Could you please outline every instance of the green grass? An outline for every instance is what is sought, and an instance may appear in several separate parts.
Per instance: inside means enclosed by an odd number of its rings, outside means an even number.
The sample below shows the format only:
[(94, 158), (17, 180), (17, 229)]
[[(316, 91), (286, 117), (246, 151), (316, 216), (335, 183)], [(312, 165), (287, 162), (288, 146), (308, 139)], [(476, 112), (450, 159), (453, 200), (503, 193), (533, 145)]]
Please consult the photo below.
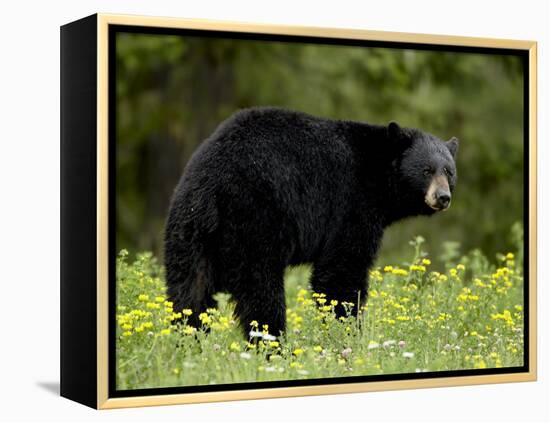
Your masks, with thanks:
[[(432, 271), (429, 256), (421, 250), (422, 238), (418, 237), (412, 244), (415, 250), (410, 263), (376, 268), (371, 271), (368, 303), (355, 315), (337, 320), (332, 311), (331, 299), (309, 291), (308, 282), (311, 270), (307, 265), (288, 269), (285, 279), (287, 299), (287, 333), (284, 339), (252, 342), (243, 339), (241, 331), (232, 316), (233, 306), (228, 295), (218, 295), (218, 307), (202, 315), (203, 326), (199, 328), (171, 324), (172, 319), (182, 316), (165, 297), (163, 270), (151, 253), (139, 253), (131, 263), (124, 249), (117, 258), (117, 367), (116, 376), (118, 389), (130, 389), (261, 381), (300, 379), (519, 366), (523, 365), (523, 282), (521, 253), (498, 256), (493, 264), (477, 251), (461, 258), (456, 264), (448, 263), (444, 272)], [(267, 332), (259, 321), (255, 332)]]

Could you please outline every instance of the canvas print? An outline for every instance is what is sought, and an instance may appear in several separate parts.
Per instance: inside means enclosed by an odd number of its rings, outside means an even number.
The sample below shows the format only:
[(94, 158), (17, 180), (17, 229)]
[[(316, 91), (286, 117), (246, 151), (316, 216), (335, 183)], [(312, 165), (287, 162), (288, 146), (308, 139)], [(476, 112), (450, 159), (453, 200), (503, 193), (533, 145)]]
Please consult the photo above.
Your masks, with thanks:
[(113, 366), (116, 390), (129, 392), (157, 388), (251, 387), (375, 380), (517, 371), (526, 364), (524, 317), (525, 298), (524, 269), (525, 171), (525, 56), (513, 51), (412, 45), (183, 30), (121, 29), (113, 33), (111, 89), (113, 134), (114, 242)]

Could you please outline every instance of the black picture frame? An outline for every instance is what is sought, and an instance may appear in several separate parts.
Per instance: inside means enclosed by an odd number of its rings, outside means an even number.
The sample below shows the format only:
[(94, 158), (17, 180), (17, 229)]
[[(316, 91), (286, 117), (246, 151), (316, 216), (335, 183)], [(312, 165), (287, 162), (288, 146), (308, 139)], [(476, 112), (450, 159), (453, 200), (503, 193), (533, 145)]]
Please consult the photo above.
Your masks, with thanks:
[[(94, 408), (113, 408), (118, 407), (327, 393), (517, 381), (531, 381), (536, 379), (536, 179), (536, 42), (498, 40), (406, 34), (290, 27), (278, 27), (113, 15), (93, 15), (61, 27), (61, 395)], [(287, 41), (359, 46), (508, 54), (521, 57), (524, 64), (524, 166), (525, 287), (524, 292), (525, 316), (525, 348), (524, 365), (519, 367), (334, 378), (127, 390), (117, 390), (115, 382), (115, 310), (116, 306), (115, 271), (116, 246), (115, 241), (116, 217), (115, 208), (116, 184), (116, 77), (116, 33), (129, 32), (180, 35), (193, 34), (208, 37)]]

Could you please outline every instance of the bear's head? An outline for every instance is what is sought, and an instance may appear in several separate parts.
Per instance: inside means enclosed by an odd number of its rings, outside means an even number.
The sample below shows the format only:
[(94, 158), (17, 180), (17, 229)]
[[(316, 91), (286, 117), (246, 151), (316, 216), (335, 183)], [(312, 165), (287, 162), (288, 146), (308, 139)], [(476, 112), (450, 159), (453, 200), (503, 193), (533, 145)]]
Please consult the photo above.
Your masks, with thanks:
[(390, 142), (396, 147), (397, 155), (393, 162), (394, 172), (397, 176), (398, 195), (401, 197), (399, 203), (407, 210), (403, 210), (407, 215), (430, 214), (448, 209), (450, 205), (457, 178), (456, 166), (455, 161), (459, 143), (458, 139), (454, 137), (448, 141), (444, 141), (432, 135), (416, 129), (402, 128), (395, 122), (391, 122), (388, 127)]

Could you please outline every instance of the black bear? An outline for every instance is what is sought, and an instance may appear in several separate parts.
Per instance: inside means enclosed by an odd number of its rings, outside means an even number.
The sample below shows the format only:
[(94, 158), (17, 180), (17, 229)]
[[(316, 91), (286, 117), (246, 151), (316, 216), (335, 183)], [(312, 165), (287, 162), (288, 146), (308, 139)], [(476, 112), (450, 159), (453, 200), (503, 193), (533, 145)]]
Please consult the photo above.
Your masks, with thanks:
[(368, 272), (376, 256), (385, 227), (408, 216), (427, 215), (448, 208), (456, 181), (455, 158), (459, 142), (455, 137), (446, 142), (417, 129), (402, 128), (395, 122), (382, 126), (352, 121), (324, 119), (299, 112), (267, 107), (241, 110), (225, 121), (198, 148), (188, 163), (173, 195), (165, 230), (165, 263), (168, 295), (176, 310), (192, 309), (189, 324), (198, 325), (198, 313), (216, 305), (212, 295), (221, 291), (230, 293), (236, 304), (235, 313), (246, 335), (253, 320), (268, 325), (270, 334), (279, 335), (285, 330), (285, 297), (283, 277), (286, 266), (304, 263), (313, 263), (311, 289), (338, 301), (337, 314), (343, 314), (341, 302), (362, 303), (367, 298)]

